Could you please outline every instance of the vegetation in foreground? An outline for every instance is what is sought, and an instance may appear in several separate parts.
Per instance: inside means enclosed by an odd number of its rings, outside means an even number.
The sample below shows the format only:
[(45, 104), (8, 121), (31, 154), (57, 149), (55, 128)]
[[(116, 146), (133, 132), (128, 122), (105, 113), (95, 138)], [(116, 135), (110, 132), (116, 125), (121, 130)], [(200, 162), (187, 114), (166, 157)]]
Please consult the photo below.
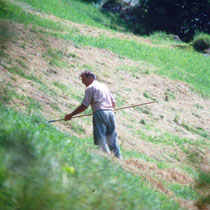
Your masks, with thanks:
[(39, 115), (32, 115), (27, 117), (2, 105), (0, 107), (0, 173), (0, 208), (5, 210), (10, 209), (70, 209), (151, 209), (178, 209), (178, 204), (173, 201), (169, 202), (167, 197), (160, 193), (154, 191), (143, 183), (139, 177), (124, 171), (118, 163), (112, 163), (105, 158), (91, 152), (86, 151), (95, 149), (91, 146), (90, 139), (81, 139), (62, 133), (52, 126), (47, 124)]

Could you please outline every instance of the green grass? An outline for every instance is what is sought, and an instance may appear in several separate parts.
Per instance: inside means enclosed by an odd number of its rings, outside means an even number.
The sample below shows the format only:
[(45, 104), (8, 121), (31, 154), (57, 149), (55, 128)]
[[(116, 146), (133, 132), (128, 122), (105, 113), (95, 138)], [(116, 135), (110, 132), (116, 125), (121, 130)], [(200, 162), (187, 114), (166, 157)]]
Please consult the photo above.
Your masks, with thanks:
[(142, 139), (151, 142), (155, 144), (164, 144), (169, 146), (173, 146), (175, 145), (181, 149), (186, 155), (186, 158), (193, 164), (197, 163), (201, 158), (201, 155), (203, 155), (202, 149), (205, 149), (209, 147), (209, 142), (205, 142), (207, 141), (204, 139), (197, 139), (181, 138), (178, 136), (171, 134), (167, 132), (163, 133), (160, 132), (159, 134), (149, 135), (145, 134), (145, 132), (141, 130), (138, 130), (137, 133), (140, 137)]
[(81, 103), (81, 102), (83, 98), (82, 96), (77, 93), (75, 93), (71, 91), (70, 94), (71, 98), (72, 98)]
[(27, 98), (23, 101), (28, 101), (27, 109), (29, 110), (33, 110), (33, 111), (38, 113), (38, 112), (42, 110), (42, 107), (40, 102), (30, 97), (25, 97)]
[(197, 180), (197, 188), (201, 189), (204, 188), (209, 188), (210, 186), (210, 174), (208, 173), (201, 172), (199, 175), (199, 176)]
[(153, 158), (149, 157), (146, 155), (145, 154), (134, 151), (132, 151), (121, 148), (122, 154), (122, 156), (126, 159), (128, 159), (132, 157), (136, 158), (149, 162), (153, 162), (153, 163), (157, 161)]
[[(185, 123), (184, 121), (180, 122), (180, 118), (176, 113), (175, 119), (174, 117), (174, 122), (178, 125), (183, 127), (184, 128), (188, 131), (194, 134), (197, 134), (202, 137), (208, 139), (210, 139), (210, 133), (201, 127), (196, 127), (192, 125), (189, 125), (189, 123)], [(193, 113), (191, 114), (199, 118), (199, 116), (197, 114)]]
[(1, 49), (0, 50), (0, 58), (5, 57), (9, 56)]
[(38, 101), (30, 97), (26, 96), (22, 94), (18, 94), (17, 92), (12, 89), (11, 88), (12, 84), (9, 83), (7, 84), (0, 83), (1, 87), (0, 92), (0, 100), (2, 104), (8, 104), (13, 97), (23, 101), (26, 107), (27, 112), (30, 113), (40, 113), (40, 112), (42, 109), (41, 103)]
[(68, 57), (71, 55), (66, 55), (66, 53), (61, 50), (57, 50), (50, 48), (45, 52), (44, 52), (42, 56), (45, 57), (43, 58), (49, 57), (49, 64), (53, 66), (57, 66), (59, 68), (70, 67), (70, 65), (65, 61), (63, 59), (64, 56), (68, 56)]
[(11, 83), (7, 83), (0, 81), (0, 99), (1, 103), (5, 104), (9, 104), (8, 103), (16, 92), (15, 91), (11, 91), (9, 87), (10, 85), (11, 87)]
[[(205, 141), (207, 140), (201, 139), (195, 139), (197, 140), (185, 138), (181, 138), (178, 136), (171, 134), (167, 132), (163, 133), (159, 132), (159, 134), (149, 135), (145, 134), (145, 132), (141, 130), (137, 130), (136, 134), (140, 136), (141, 139), (151, 142), (155, 144), (164, 144), (169, 146), (173, 146), (175, 145), (179, 147), (186, 155), (188, 159), (191, 163), (195, 163), (198, 159), (201, 152), (202, 153), (200, 149), (203, 148), (209, 147), (209, 143)], [(193, 146), (198, 149), (196, 151), (192, 150), (191, 151), (191, 146)]]
[(47, 54), (52, 57), (56, 59), (62, 58), (65, 54), (62, 50), (55, 50), (51, 48), (49, 48), (46, 54)]
[(56, 91), (52, 88), (49, 88), (41, 79), (40, 77), (40, 79), (36, 77), (32, 74), (26, 74), (23, 70), (16, 66), (12, 68), (8, 68), (7, 66), (3, 66), (10, 72), (16, 74), (23, 78), (30, 80), (39, 84), (40, 84), (40, 86), (39, 90), (53, 97), (58, 97), (58, 95)]
[(117, 71), (121, 71), (121, 72), (126, 74), (129, 73), (134, 77), (138, 79), (139, 78), (139, 74), (149, 74), (150, 72), (148, 69), (144, 70), (146, 69), (142, 69), (139, 67), (134, 67), (126, 65), (122, 66), (118, 66), (116, 69)]
[(25, 2), (38, 10), (42, 11), (48, 14), (52, 14), (63, 19), (92, 26), (109, 30), (112, 29), (116, 30), (114, 29), (125, 31), (125, 28), (122, 20), (121, 20), (115, 15), (110, 14), (105, 12), (101, 13), (100, 9), (93, 7), (91, 3), (88, 3), (84, 1), (72, 0), (59, 0), (61, 1), (53, 0), (45, 0), (44, 3), (42, 1), (30, 0), (22, 0), (20, 1)]
[(152, 42), (159, 41), (157, 42), (167, 43), (167, 42), (171, 43), (175, 43), (175, 41), (173, 41), (172, 36), (173, 35), (170, 35), (164, 32), (160, 31), (155, 31), (157, 32), (153, 32), (150, 36), (149, 34), (149, 38), (150, 38), (154, 41)]
[(71, 129), (72, 130), (77, 133), (80, 134), (84, 134), (85, 132), (86, 131), (82, 128), (83, 127), (74, 122), (71, 122), (69, 126)]
[(58, 31), (63, 31), (64, 29), (64, 28), (61, 24), (39, 17), (39, 16), (27, 13), (26, 12), (22, 10), (22, 8), (11, 3), (4, 1), (6, 0), (1, 0), (1, 1), (6, 3), (4, 9), (0, 9), (0, 20), (7, 19), (5, 20), (9, 20), (13, 22), (18, 22), (23, 24), (26, 26), (31, 23), (38, 26), (45, 28), (52, 29)]
[(33, 115), (25, 116), (4, 106), (0, 105), (0, 171), (0, 207), (4, 210), (18, 208), (23, 210), (34, 209), (69, 209), (69, 205), (73, 209), (158, 209), (179, 209), (178, 205), (173, 201), (169, 202), (169, 198), (160, 193), (155, 191), (141, 182), (139, 177), (131, 174), (123, 170), (119, 164), (113, 163), (101, 156), (94, 154), (94, 146), (92, 146), (92, 139), (80, 139), (70, 135), (61, 132), (49, 124), (45, 124), (45, 120), (39, 115)]
[(200, 197), (197, 202), (199, 208), (201, 208), (201, 209), (205, 207), (205, 206), (210, 204), (210, 196), (209, 191), (210, 187), (210, 174), (205, 172), (200, 171), (198, 178), (196, 181), (197, 181), (196, 189), (197, 189), (203, 192), (209, 192), (201, 196)]
[(198, 146), (204, 145), (208, 146), (209, 143), (202, 139), (198, 139), (196, 140), (185, 138), (181, 138), (172, 134), (167, 132), (163, 133), (161, 133), (154, 135), (146, 135), (142, 130), (138, 130), (137, 133), (142, 139), (158, 144), (161, 143), (168, 145), (173, 146), (174, 143), (178, 145), (178, 146), (182, 146), (186, 144), (188, 144)]
[(193, 179), (197, 179), (199, 175), (198, 171), (196, 169), (189, 165), (183, 165), (181, 166), (181, 170), (182, 170), (192, 177)]
[(14, 74), (16, 74), (23, 78), (33, 81), (37, 83), (42, 84), (41, 80), (36, 77), (32, 74), (27, 74), (21, 69), (17, 66), (16, 66), (12, 68), (5, 66), (3, 67), (8, 70), (10, 72)]
[(189, 186), (186, 186), (178, 184), (167, 183), (166, 185), (168, 189), (172, 191), (176, 196), (185, 200), (194, 200), (198, 199), (200, 195), (196, 190)]
[(197, 134), (204, 138), (209, 139), (210, 139), (210, 133), (204, 129), (200, 127), (196, 127), (192, 126), (189, 125), (184, 122), (182, 122), (181, 126), (185, 128), (187, 130), (195, 134)]
[(53, 82), (53, 85), (60, 89), (61, 91), (67, 94), (69, 92), (69, 88), (64, 84), (59, 82)]
[(95, 70), (94, 69), (94, 67), (88, 64), (83, 64), (81, 67), (81, 69), (85, 69), (91, 71)]
[(146, 92), (144, 92), (143, 95), (144, 97), (152, 100), (152, 101), (156, 101), (156, 99), (152, 97), (150, 93)]
[(48, 87), (44, 82), (42, 83), (41, 84), (39, 90), (50, 96), (54, 98), (58, 98), (59, 96), (55, 89), (53, 88)]
[(49, 64), (53, 66), (57, 66), (59, 68), (69, 67), (69, 64), (64, 61), (57, 59), (50, 59), (50, 60)]
[(10, 72), (16, 74), (22, 77), (23, 78), (30, 80), (39, 84), (40, 84), (40, 86), (39, 90), (53, 97), (58, 97), (58, 95), (56, 91), (52, 88), (50, 88), (40, 79), (36, 77), (32, 74), (26, 74), (23, 70), (16, 66), (12, 68), (8, 68), (7, 66), (3, 66)]
[(140, 153), (135, 151), (131, 151), (121, 148), (122, 155), (124, 159), (135, 158), (148, 162), (150, 162), (156, 164), (159, 169), (165, 169), (170, 167), (168, 163), (156, 160), (157, 159), (148, 156), (143, 153)]
[(27, 67), (27, 66), (24, 61), (21, 60), (17, 60), (18, 63), (21, 67), (26, 69)]

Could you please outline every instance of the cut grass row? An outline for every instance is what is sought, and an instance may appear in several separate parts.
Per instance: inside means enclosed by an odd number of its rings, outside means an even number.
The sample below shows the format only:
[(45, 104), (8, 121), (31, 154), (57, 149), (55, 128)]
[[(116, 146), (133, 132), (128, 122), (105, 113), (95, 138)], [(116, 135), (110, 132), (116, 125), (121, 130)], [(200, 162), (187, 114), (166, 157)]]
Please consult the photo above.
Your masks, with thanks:
[(94, 148), (90, 139), (80, 139), (68, 134), (62, 133), (52, 126), (45, 123), (43, 119), (38, 115), (24, 116), (17, 112), (0, 105), (0, 171), (0, 207), (5, 210), (17, 208), (22, 209), (69, 209), (69, 205), (73, 209), (166, 209), (179, 209), (178, 204), (173, 201), (169, 202), (167, 197), (147, 186), (140, 181), (140, 177), (131, 174), (124, 171), (119, 164), (114, 164), (105, 158), (98, 155), (94, 154)]
[(156, 180), (163, 184), (167, 189), (174, 193), (174, 195), (178, 198), (180, 198), (186, 200), (196, 201), (196, 200), (202, 204), (209, 203), (201, 201), (207, 199), (208, 196), (202, 196), (200, 192), (203, 187), (209, 186), (210, 182), (210, 178), (208, 174), (203, 172), (198, 168), (200, 167), (195, 167), (195, 165), (183, 165), (181, 162), (181, 165), (176, 164), (178, 165), (171, 164), (171, 162), (163, 162), (158, 160), (154, 158), (149, 157), (146, 155), (142, 153), (122, 149), (123, 157), (127, 159), (128, 158), (129, 159), (130, 157), (138, 159), (141, 161), (145, 162), (149, 162), (155, 165), (160, 169), (164, 171), (170, 168), (174, 168), (176, 170), (180, 170), (184, 172), (194, 179), (195, 183), (194, 185), (185, 185), (178, 183), (171, 182), (164, 179), (165, 180), (163, 180), (154, 173), (150, 172), (150, 176), (151, 176)]

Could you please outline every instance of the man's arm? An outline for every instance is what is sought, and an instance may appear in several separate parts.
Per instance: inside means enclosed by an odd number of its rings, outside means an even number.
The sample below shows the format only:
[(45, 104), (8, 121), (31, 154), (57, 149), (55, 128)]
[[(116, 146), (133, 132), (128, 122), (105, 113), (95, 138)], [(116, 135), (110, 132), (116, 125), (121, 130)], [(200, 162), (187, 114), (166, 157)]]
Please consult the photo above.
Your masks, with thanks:
[(116, 103), (116, 102), (113, 97), (110, 91), (111, 100), (113, 109), (114, 107), (115, 109)]
[(116, 104), (116, 103), (113, 99), (112, 103), (112, 107), (115, 108)]
[(73, 116), (85, 111), (87, 108), (85, 105), (81, 104), (77, 109), (75, 109), (72, 113), (65, 115), (64, 120), (66, 121), (71, 120)]

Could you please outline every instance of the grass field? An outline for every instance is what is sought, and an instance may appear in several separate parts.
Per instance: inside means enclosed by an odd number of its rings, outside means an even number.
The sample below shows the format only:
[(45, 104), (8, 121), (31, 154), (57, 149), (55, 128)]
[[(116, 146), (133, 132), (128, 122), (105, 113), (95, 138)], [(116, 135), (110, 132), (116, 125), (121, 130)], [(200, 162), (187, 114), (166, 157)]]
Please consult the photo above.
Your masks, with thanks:
[[(186, 43), (176, 43), (161, 32), (147, 37), (134, 36), (127, 31), (123, 22), (116, 16), (106, 13), (101, 13), (99, 9), (84, 1), (68, 0), (37, 1), (33, 0), (8, 1), (0, 0), (0, 147), (0, 209), (28, 209), (115, 209), (180, 209), (203, 208), (209, 204), (209, 180), (208, 162), (210, 134), (208, 124), (210, 86), (209, 57), (195, 51)], [(61, 118), (81, 102), (84, 89), (74, 76), (84, 68), (96, 72), (100, 80), (107, 83), (113, 91), (119, 107), (145, 100), (154, 100), (158, 102), (156, 106), (140, 107), (134, 109), (119, 111), (116, 115), (119, 123), (118, 134), (123, 158), (121, 162), (103, 154), (93, 145), (92, 134), (92, 123), (90, 118), (77, 119), (68, 124), (62, 123), (53, 125), (45, 123), (50, 117)], [(96, 35), (99, 29), (102, 35)], [(90, 109), (84, 113), (91, 113)], [(133, 103), (132, 98), (137, 98)]]

